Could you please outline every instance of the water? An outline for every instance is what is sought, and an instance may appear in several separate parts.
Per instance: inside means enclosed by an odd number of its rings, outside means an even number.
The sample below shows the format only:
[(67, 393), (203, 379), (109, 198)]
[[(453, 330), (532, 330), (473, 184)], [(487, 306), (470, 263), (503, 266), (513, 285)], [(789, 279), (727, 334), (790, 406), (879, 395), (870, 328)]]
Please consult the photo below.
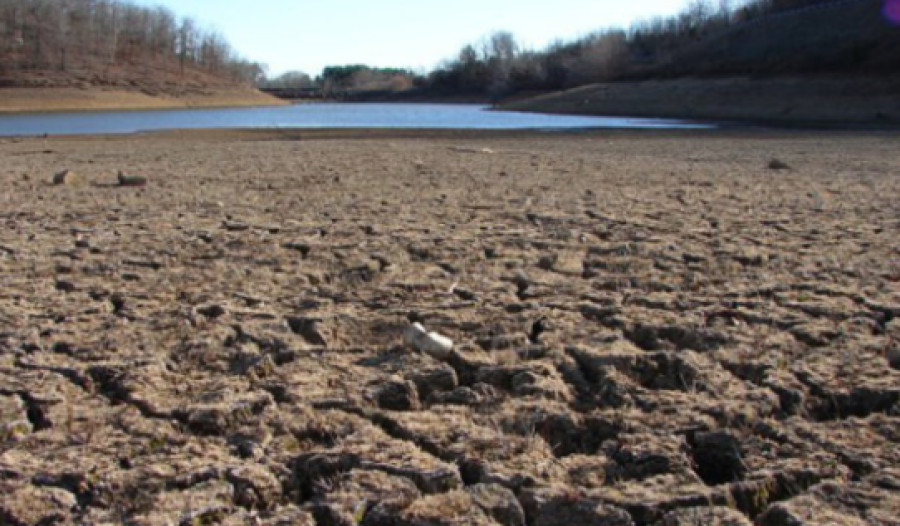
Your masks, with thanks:
[(0, 136), (83, 134), (116, 134), (175, 129), (250, 128), (396, 128), (443, 129), (531, 129), (554, 130), (594, 128), (651, 128), (674, 129), (708, 128), (712, 125), (677, 120), (636, 118), (567, 116), (493, 111), (482, 105), (379, 103), (314, 103), (275, 107), (178, 110), (83, 112), (63, 113), (0, 115)]

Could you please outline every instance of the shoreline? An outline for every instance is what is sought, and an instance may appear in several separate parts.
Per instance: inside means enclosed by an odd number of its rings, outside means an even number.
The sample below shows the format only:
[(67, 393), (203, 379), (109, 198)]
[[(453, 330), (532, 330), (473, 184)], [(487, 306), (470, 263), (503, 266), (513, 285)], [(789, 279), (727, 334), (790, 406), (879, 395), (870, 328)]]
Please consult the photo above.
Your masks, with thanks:
[[(676, 79), (590, 85), (566, 91), (504, 101), (495, 104), (447, 99), (424, 100), (420, 98), (383, 100), (286, 100), (256, 90), (216, 89), (202, 95), (178, 96), (156, 96), (137, 91), (69, 88), (0, 88), (0, 117), (69, 113), (120, 112), (289, 106), (297, 104), (343, 103), (360, 104), (484, 104), (487, 111), (503, 111), (542, 114), (575, 115), (621, 118), (651, 118), (684, 120), (713, 126), (714, 130), (768, 128), (791, 130), (891, 131), (900, 128), (900, 99), (884, 92), (896, 82), (888, 79), (876, 85), (866, 80), (819, 79), (815, 81), (792, 79), (751, 80), (747, 79)], [(586, 128), (567, 132), (609, 131), (617, 128)], [(564, 130), (530, 130), (558, 134)]]
[(210, 89), (208, 93), (182, 96), (151, 95), (138, 91), (67, 88), (0, 88), (0, 115), (16, 115), (95, 112), (106, 111), (142, 111), (188, 109), (210, 109), (236, 107), (284, 106), (290, 103), (255, 90), (237, 89)]
[(154, 130), (118, 134), (114, 133), (0, 136), (0, 144), (27, 142), (38, 140), (54, 142), (135, 141), (187, 141), (214, 142), (227, 141), (248, 142), (369, 141), (397, 140), (419, 142), (458, 140), (462, 141), (549, 140), (568, 138), (575, 140), (688, 140), (704, 138), (730, 140), (771, 140), (797, 138), (885, 137), (900, 138), (900, 130), (893, 128), (876, 129), (870, 128), (808, 128), (739, 126), (735, 127), (702, 129), (616, 128), (599, 128), (565, 129), (550, 131), (538, 129), (462, 129), (368, 128), (210, 128)]
[(715, 121), (727, 124), (759, 126), (849, 128), (856, 126), (900, 127), (900, 99), (896, 96), (900, 78), (819, 78), (787, 77), (763, 79), (736, 78), (703, 79), (688, 78), (680, 79), (635, 81), (596, 84), (495, 105), (500, 110), (571, 115), (600, 115), (614, 117), (639, 117)]

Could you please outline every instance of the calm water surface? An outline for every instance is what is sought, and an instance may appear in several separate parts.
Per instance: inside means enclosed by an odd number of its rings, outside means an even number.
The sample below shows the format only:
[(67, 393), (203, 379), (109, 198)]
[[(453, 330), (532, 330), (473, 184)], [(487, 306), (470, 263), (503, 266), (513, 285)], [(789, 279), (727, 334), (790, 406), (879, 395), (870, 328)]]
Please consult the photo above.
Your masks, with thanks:
[(380, 103), (314, 103), (278, 107), (143, 111), (119, 111), (10, 115), (0, 116), (0, 136), (59, 134), (108, 134), (175, 129), (241, 128), (382, 128), (507, 129), (649, 128), (680, 129), (714, 127), (707, 124), (675, 120), (636, 118), (564, 116), (497, 111), (490, 111), (483, 105)]

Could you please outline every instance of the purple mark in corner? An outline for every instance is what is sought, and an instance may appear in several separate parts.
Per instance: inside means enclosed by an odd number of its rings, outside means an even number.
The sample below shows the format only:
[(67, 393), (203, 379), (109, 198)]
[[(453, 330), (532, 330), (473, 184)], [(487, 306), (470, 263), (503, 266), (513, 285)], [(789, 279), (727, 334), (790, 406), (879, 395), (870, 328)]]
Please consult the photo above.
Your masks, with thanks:
[(885, 0), (885, 5), (883, 11), (884, 15), (889, 21), (895, 24), (900, 24), (900, 0)]

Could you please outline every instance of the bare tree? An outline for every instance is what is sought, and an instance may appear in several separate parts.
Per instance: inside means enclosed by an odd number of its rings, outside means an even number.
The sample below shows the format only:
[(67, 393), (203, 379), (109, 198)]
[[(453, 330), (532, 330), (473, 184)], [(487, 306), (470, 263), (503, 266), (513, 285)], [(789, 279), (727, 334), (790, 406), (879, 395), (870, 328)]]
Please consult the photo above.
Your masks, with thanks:
[(187, 68), (199, 68), (215, 75), (251, 82), (259, 77), (262, 67), (239, 57), (222, 36), (214, 32), (203, 31), (190, 19), (178, 20), (170, 10), (161, 7), (147, 8), (133, 4), (126, 0), (0, 0), (0, 64), (5, 69), (51, 69), (90, 68), (126, 66), (132, 69), (140, 65), (148, 74), (155, 68), (178, 64), (183, 73)]
[(194, 21), (190, 17), (182, 20), (178, 30), (177, 44), (177, 53), (182, 74), (184, 73), (186, 64), (190, 61), (194, 61), (196, 56), (197, 41), (197, 33)]
[(515, 57), (518, 51), (518, 46), (512, 33), (503, 31), (492, 34), (488, 43), (488, 58), (491, 58), (506, 62), (511, 62)]

